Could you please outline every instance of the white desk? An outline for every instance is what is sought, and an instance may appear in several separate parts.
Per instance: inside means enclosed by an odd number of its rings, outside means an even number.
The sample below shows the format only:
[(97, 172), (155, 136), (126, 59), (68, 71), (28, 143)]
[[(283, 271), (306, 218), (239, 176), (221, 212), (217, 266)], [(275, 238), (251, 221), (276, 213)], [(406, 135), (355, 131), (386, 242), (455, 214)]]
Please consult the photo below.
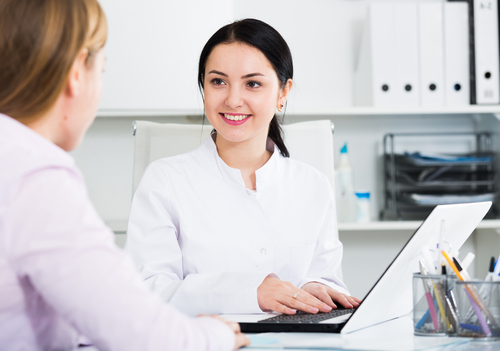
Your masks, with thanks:
[(253, 345), (244, 349), (255, 350), (281, 350), (285, 349), (302, 350), (336, 350), (393, 351), (441, 350), (452, 351), (472, 350), (477, 351), (487, 351), (500, 350), (500, 338), (495, 341), (474, 340), (469, 338), (443, 337), (431, 337), (415, 336), (413, 332), (413, 323), (411, 317), (403, 317), (346, 335), (338, 334), (312, 333), (266, 333), (249, 335)]
[[(411, 317), (403, 317), (356, 332), (347, 335), (319, 333), (265, 333), (248, 335), (252, 342), (251, 346), (241, 349), (245, 350), (259, 350), (263, 351), (274, 350), (331, 350), (384, 351), (418, 351), (422, 350), (435, 351), (500, 351), (500, 338), (496, 340), (488, 340), (448, 337), (432, 337), (414, 336), (413, 331), (413, 325)], [(99, 351), (93, 347), (82, 347), (76, 351)]]

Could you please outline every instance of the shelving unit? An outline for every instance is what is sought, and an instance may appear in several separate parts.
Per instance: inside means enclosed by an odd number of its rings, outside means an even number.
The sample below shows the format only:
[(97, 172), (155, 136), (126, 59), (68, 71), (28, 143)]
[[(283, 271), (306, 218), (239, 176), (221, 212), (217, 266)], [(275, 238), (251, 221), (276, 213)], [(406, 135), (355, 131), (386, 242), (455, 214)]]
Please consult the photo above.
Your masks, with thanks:
[[(489, 106), (469, 105), (471, 106), (451, 106), (427, 108), (406, 108), (402, 107), (386, 108), (364, 107), (349, 107), (330, 109), (316, 109), (312, 107), (306, 110), (289, 108), (285, 113), (289, 116), (328, 116), (386, 116), (409, 115), (452, 115), (461, 114), (459, 115), (469, 114), (473, 115), (480, 114), (494, 114), (500, 121), (500, 106), (495, 105)], [(96, 116), (101, 118), (116, 117), (158, 117), (181, 116), (201, 116), (204, 112), (201, 110), (99, 110)]]
[[(482, 122), (487, 121), (481, 128), (491, 131), (495, 134), (500, 134), (500, 106), (475, 106), (431, 108), (384, 108), (362, 107), (335, 108), (327, 111), (310, 109), (308, 113), (304, 111), (287, 109), (285, 122), (291, 123), (303, 120), (320, 119), (331, 119), (336, 127), (334, 139), (336, 153), (345, 140), (349, 141), (349, 145), (354, 147), (358, 145), (360, 140), (366, 140), (366, 136), (359, 136), (357, 141), (353, 137), (364, 133), (375, 134), (379, 133), (380, 137), (374, 137), (369, 143), (369, 148), (376, 149), (374, 142), (382, 140), (382, 135), (390, 131), (414, 129), (418, 122), (412, 122), (415, 118), (421, 120), (420, 125), (428, 124), (433, 127), (446, 128), (446, 125), (454, 126), (468, 120), (467, 130), (476, 129)], [(104, 123), (110, 126), (120, 124), (129, 131), (133, 119), (152, 119), (163, 122), (182, 123), (200, 123), (201, 111), (193, 110), (184, 110), (178, 111), (168, 110), (131, 111), (99, 111), (97, 123)], [(372, 233), (384, 231), (395, 233), (399, 231), (412, 231), (418, 228), (422, 221), (380, 221), (374, 220), (368, 223), (339, 223), (339, 231), (344, 233), (355, 232), (361, 232)], [(373, 160), (373, 154), (377, 153), (371, 150), (372, 155), (362, 155), (363, 161), (357, 161), (358, 154), (354, 153), (355, 171), (361, 173), (360, 164), (366, 165), (371, 177), (378, 177), (377, 166), (378, 160)], [(127, 225), (126, 221), (116, 221), (107, 223), (115, 233), (125, 233)], [(483, 220), (477, 229), (500, 229), (500, 220)], [(377, 187), (382, 185), (374, 181), (369, 190), (376, 192)], [(370, 123), (377, 128), (366, 127), (365, 123)], [(133, 138), (126, 142), (133, 145)], [(381, 121), (385, 121), (385, 125), (381, 125)], [(362, 187), (368, 187), (363, 182)], [(362, 152), (370, 151), (365, 148)], [(376, 202), (373, 206), (378, 207)], [(379, 202), (380, 198), (374, 200)]]
[[(339, 231), (343, 232), (364, 231), (368, 232), (383, 231), (394, 232), (404, 230), (416, 230), (422, 223), (422, 221), (372, 221), (374, 222), (360, 223), (339, 223), (338, 225)], [(500, 220), (483, 220), (476, 229), (500, 229)]]

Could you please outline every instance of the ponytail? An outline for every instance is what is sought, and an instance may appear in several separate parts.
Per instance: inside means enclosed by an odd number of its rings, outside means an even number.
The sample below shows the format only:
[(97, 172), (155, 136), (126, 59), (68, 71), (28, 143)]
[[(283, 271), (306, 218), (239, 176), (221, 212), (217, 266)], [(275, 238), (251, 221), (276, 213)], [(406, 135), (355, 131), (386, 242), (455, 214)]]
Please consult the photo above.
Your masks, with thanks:
[(275, 144), (279, 149), (282, 156), (287, 158), (291, 157), (290, 156), (289, 152), (285, 145), (283, 138), (283, 132), (280, 124), (276, 115), (275, 114), (270, 123), (269, 129), (268, 136)]

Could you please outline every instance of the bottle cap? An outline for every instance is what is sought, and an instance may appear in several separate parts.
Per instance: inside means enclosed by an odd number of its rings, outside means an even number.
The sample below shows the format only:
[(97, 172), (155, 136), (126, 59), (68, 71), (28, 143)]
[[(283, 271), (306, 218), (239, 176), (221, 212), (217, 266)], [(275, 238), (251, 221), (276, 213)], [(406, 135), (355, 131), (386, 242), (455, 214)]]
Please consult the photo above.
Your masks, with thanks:
[(366, 191), (356, 191), (355, 194), (358, 199), (369, 199), (370, 197), (370, 192)]
[(347, 149), (347, 141), (343, 146), (340, 151), (341, 154), (347, 154), (348, 150)]

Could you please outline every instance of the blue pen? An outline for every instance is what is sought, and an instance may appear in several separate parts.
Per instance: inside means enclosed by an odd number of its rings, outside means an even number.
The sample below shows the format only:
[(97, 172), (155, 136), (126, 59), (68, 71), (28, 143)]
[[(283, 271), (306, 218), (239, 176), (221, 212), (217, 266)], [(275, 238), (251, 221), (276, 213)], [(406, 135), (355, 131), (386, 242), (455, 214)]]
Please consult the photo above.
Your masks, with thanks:
[(483, 331), (481, 327), (477, 325), (464, 323), (460, 323), (460, 327), (466, 329), (467, 329), (480, 334), (483, 334)]
[[(420, 329), (427, 321), (431, 317), (429, 309), (427, 309), (426, 313), (425, 313), (416, 325), (415, 327), (416, 329)], [(437, 310), (438, 308), (438, 306), (437, 301), (438, 300), (434, 299), (434, 305)]]

